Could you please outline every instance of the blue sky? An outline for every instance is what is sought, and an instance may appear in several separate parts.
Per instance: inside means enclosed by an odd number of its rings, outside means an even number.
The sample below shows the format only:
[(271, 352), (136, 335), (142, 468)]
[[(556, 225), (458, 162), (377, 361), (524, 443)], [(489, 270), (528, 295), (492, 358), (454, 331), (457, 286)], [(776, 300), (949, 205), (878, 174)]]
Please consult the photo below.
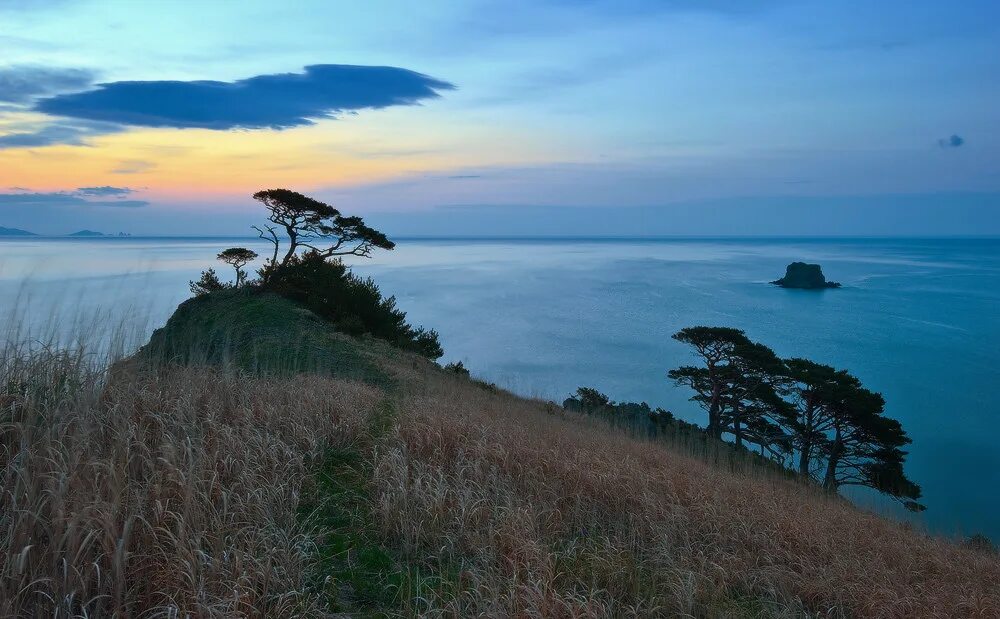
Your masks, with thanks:
[[(257, 217), (252, 191), (281, 185), (329, 200), (344, 211), (360, 213), (395, 233), (444, 234), (1000, 234), (1000, 3), (984, 2), (601, 1), (469, 2), (148, 2), (80, 0), (0, 0), (0, 224), (56, 234), (81, 227), (138, 233), (242, 233)], [(118, 193), (101, 195), (80, 191), (103, 186)]]

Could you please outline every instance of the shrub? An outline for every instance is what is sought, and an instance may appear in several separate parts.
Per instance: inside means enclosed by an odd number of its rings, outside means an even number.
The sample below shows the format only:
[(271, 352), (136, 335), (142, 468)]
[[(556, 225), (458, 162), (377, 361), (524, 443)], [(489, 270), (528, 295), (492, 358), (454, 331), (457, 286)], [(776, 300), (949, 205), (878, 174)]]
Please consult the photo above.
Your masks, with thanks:
[(374, 280), (355, 275), (340, 260), (328, 260), (316, 252), (309, 252), (300, 256), (292, 256), (284, 266), (262, 268), (260, 273), (264, 288), (303, 305), (321, 318), (330, 322), (340, 331), (355, 336), (366, 334), (385, 340), (397, 347), (414, 352), (435, 360), (443, 354), (436, 331), (412, 326), (406, 322), (406, 313), (396, 307), (395, 297), (384, 297)]
[(444, 370), (454, 373), (458, 375), (467, 377), (470, 375), (470, 371), (465, 367), (462, 361), (452, 362), (444, 366)]
[(201, 277), (198, 281), (190, 281), (189, 286), (191, 291), (194, 295), (199, 296), (213, 292), (223, 290), (232, 286), (221, 281), (213, 268), (207, 270), (202, 272)]

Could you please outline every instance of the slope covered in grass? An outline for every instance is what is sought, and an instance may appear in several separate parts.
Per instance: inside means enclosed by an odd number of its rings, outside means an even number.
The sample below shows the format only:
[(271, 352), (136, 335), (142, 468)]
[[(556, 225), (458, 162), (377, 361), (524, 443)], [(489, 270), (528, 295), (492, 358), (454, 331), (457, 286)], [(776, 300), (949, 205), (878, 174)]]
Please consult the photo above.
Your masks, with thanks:
[(222, 294), (186, 302), (132, 363), (121, 364), (109, 377), (52, 354), (2, 357), (0, 463), (3, 468), (0, 615), (37, 615), (293, 616), (594, 617), (647, 616), (744, 617), (1000, 617), (1000, 560), (995, 553), (960, 546), (871, 514), (746, 459), (676, 441), (649, 441), (542, 402), (520, 398), (443, 370), (425, 359), (374, 342), (344, 337), (281, 299)]
[(386, 378), (371, 359), (372, 354), (361, 341), (339, 333), (311, 312), (280, 296), (239, 290), (224, 290), (188, 299), (180, 305), (164, 327), (155, 331), (148, 344), (140, 350), (134, 359), (156, 365), (166, 363), (192, 365), (230, 366), (261, 375), (285, 375), (307, 372), (378, 383)]

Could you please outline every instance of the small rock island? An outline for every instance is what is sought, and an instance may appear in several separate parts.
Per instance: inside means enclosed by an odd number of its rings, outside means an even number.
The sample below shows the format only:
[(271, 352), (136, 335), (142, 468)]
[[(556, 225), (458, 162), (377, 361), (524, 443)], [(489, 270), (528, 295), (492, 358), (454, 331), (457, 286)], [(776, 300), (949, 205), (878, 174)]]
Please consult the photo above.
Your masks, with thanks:
[(786, 272), (783, 278), (776, 280), (770, 283), (786, 288), (813, 289), (839, 288), (842, 284), (835, 282), (827, 281), (819, 264), (809, 264), (801, 262), (793, 262), (786, 267)]

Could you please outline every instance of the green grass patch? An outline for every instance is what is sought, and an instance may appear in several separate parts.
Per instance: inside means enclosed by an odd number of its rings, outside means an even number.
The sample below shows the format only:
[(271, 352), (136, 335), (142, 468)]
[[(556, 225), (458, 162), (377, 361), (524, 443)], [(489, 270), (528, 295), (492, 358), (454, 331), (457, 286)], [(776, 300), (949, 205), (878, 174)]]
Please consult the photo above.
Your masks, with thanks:
[(181, 304), (164, 327), (155, 331), (149, 342), (136, 356), (136, 360), (163, 363), (222, 365), (230, 366), (259, 375), (287, 375), (304, 372), (327, 374), (335, 377), (359, 380), (383, 387), (390, 386), (390, 380), (365, 351), (365, 342), (336, 332), (332, 326), (293, 302), (273, 294), (252, 292), (247, 290), (226, 290), (192, 298)]
[(299, 510), (300, 520), (307, 529), (317, 534), (316, 556), (306, 585), (321, 597), (329, 612), (348, 612), (371, 617), (411, 616), (420, 612), (427, 600), (449, 600), (460, 594), (460, 569), (449, 565), (424, 565), (397, 555), (380, 535), (372, 502), (371, 469), (363, 454), (373, 449), (391, 427), (395, 414), (395, 407), (387, 399), (371, 416), (366, 434), (349, 445), (328, 448), (315, 463), (312, 483), (303, 494)]

